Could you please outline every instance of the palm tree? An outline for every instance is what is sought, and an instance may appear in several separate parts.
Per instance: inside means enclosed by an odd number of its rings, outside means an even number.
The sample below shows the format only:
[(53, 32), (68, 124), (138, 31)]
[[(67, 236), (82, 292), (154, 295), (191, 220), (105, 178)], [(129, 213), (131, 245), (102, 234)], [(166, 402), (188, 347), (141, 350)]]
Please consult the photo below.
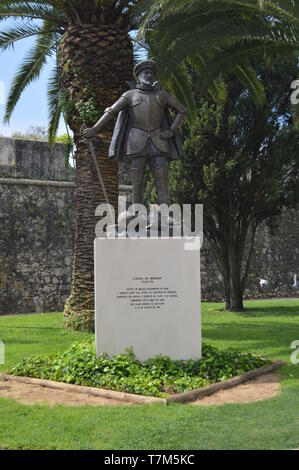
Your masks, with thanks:
[(264, 91), (262, 85), (250, 63), (250, 59), (254, 58), (261, 54), (270, 55), (278, 50), (284, 54), (291, 53), (299, 48), (299, 4), (294, 0), (144, 0), (143, 8), (146, 13), (142, 18), (137, 38), (149, 47), (151, 53), (161, 65), (161, 76), (169, 77), (180, 66), (184, 66), (186, 70), (195, 72), (197, 85), (201, 94), (209, 91), (213, 98), (219, 102), (225, 101), (226, 89), (223, 79), (228, 75), (235, 75), (238, 79), (248, 90), (257, 104), (261, 104), (264, 99)]
[[(105, 201), (97, 180), (89, 150), (84, 141), (80, 139), (80, 130), (83, 124), (92, 125), (108, 106), (128, 88), (125, 82), (132, 78), (133, 56), (132, 42), (128, 34), (131, 20), (132, 9), (137, 0), (89, 0), (11, 1), (1, 0), (0, 11), (0, 21), (6, 25), (0, 31), (0, 49), (4, 50), (22, 39), (35, 36), (36, 40), (33, 48), (24, 59), (13, 81), (7, 102), (5, 120), (8, 121), (25, 87), (39, 76), (49, 57), (57, 55), (58, 66), (54, 68), (50, 78), (48, 94), (50, 114), (49, 136), (53, 140), (62, 110), (73, 133), (76, 147), (76, 197), (77, 223), (73, 267), (72, 291), (65, 307), (65, 319), (66, 325), (83, 330), (92, 330), (94, 323), (94, 308), (93, 245), (95, 225), (95, 210), (98, 204)], [(96, 155), (108, 193), (110, 203), (117, 207), (118, 189), (118, 164), (107, 163), (108, 147), (112, 131), (112, 125), (106, 129), (95, 143)]]

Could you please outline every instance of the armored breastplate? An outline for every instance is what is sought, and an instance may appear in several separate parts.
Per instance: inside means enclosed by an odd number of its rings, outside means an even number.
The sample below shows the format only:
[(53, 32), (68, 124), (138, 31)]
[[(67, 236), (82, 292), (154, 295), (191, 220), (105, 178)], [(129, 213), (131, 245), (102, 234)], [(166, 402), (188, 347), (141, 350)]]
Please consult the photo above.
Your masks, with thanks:
[(150, 148), (147, 144), (150, 138), (159, 154), (169, 154), (169, 145), (167, 141), (161, 139), (160, 134), (163, 127), (164, 114), (165, 112), (158, 93), (152, 92), (144, 92), (139, 90), (135, 90), (130, 100), (129, 107), (131, 126), (131, 130), (128, 137), (127, 148), (127, 155), (138, 154), (144, 150)]
[(131, 99), (130, 105), (130, 114), (132, 126), (149, 132), (157, 129), (162, 128), (163, 120), (164, 110), (160, 103), (158, 94), (154, 92), (144, 92), (137, 90), (135, 90)]

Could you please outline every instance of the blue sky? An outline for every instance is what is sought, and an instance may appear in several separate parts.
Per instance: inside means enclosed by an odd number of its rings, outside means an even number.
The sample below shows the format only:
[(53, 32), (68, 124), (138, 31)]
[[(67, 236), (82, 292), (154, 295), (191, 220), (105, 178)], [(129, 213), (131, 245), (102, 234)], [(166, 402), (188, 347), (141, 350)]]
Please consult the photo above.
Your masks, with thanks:
[[(31, 126), (38, 126), (47, 127), (48, 118), (46, 90), (47, 92), (47, 78), (54, 62), (48, 64), (39, 79), (31, 83), (22, 96), (13, 114), (10, 125), (3, 124), (4, 109), (4, 105), (1, 99), (1, 91), (2, 87), (0, 87), (0, 135), (10, 136), (14, 131), (25, 131)], [(14, 49), (10, 49), (4, 52), (0, 52), (0, 81), (4, 82), (4, 97), (6, 101), (10, 84), (20, 64), (22, 59), (27, 52), (34, 44), (34, 39), (27, 39), (17, 42)], [(64, 123), (61, 119), (58, 134), (62, 134), (66, 132)]]

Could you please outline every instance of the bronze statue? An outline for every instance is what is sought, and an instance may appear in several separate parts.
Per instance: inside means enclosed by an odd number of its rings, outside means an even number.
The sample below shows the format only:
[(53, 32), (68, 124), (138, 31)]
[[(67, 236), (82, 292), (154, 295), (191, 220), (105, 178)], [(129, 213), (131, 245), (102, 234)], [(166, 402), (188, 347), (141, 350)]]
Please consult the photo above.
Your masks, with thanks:
[[(83, 131), (84, 137), (91, 138), (97, 134), (118, 113), (118, 117), (115, 127), (109, 151), (109, 159), (128, 157), (129, 163), (129, 174), (133, 189), (133, 203), (143, 204), (145, 169), (148, 163), (153, 174), (158, 196), (159, 204), (165, 203), (169, 205), (169, 162), (183, 157), (183, 150), (179, 137), (176, 132), (179, 126), (184, 119), (187, 112), (186, 108), (175, 100), (169, 92), (158, 90), (157, 85), (154, 81), (156, 73), (156, 63), (150, 59), (136, 64), (134, 71), (138, 81), (135, 88), (124, 93), (111, 107), (106, 109), (104, 114), (94, 126)], [(177, 112), (175, 119), (172, 121), (168, 108), (172, 109)]]

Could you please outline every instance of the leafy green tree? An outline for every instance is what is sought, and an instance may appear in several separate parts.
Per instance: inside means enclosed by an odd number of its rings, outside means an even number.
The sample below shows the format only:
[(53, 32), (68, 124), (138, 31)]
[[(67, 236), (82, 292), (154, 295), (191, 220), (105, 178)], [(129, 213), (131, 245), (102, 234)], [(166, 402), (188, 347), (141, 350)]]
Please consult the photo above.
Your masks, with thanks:
[(273, 227), (284, 207), (296, 207), (299, 202), (299, 168), (298, 135), (293, 128), (290, 110), (290, 84), (297, 74), (297, 56), (291, 62), (280, 56), (276, 56), (275, 61), (267, 67), (263, 60), (257, 60), (254, 66), (258, 72), (266, 93), (266, 101), (260, 109), (255, 106), (246, 89), (233, 76), (227, 81), (228, 96), (224, 105), (218, 106), (210, 100), (199, 99), (198, 106), (199, 114), (193, 125), (184, 127), (186, 157), (183, 161), (175, 164), (172, 174), (172, 192), (175, 201), (181, 203), (202, 203), (204, 207), (204, 234), (210, 245), (223, 279), (227, 310), (243, 311), (243, 295), (247, 280), (257, 227), (265, 221)]
[(63, 134), (56, 137), (55, 140), (56, 143), (60, 143), (65, 145), (65, 158), (66, 168), (71, 168), (70, 159), (73, 158), (74, 146), (74, 140), (72, 136), (68, 133), (64, 134)]
[(17, 139), (34, 140), (40, 140), (44, 141), (47, 140), (47, 131), (45, 127), (37, 126), (30, 126), (26, 132), (23, 132), (17, 131), (12, 134), (12, 137)]

